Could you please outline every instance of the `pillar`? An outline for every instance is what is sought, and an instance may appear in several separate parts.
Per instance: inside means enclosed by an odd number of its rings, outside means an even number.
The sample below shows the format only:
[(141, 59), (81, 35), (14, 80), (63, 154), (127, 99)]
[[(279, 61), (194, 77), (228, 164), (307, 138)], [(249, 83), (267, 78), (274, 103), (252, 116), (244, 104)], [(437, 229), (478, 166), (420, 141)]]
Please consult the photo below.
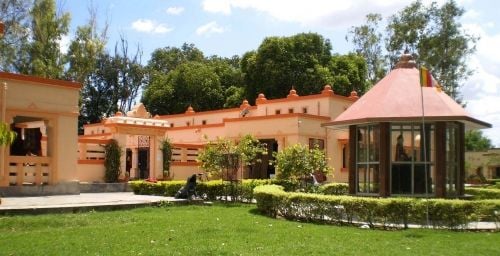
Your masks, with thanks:
[(130, 172), (130, 178), (138, 178), (138, 148), (133, 148), (131, 149), (132, 153), (131, 167)]
[(349, 174), (348, 178), (349, 186), (349, 194), (356, 194), (356, 159), (357, 141), (357, 137), (356, 135), (357, 129), (356, 125), (350, 125), (349, 128)]
[(436, 152), (435, 163), (436, 172), (435, 189), (435, 197), (445, 197), (446, 195), (446, 122), (437, 122), (435, 130), (435, 148)]
[(382, 197), (386, 197), (390, 195), (390, 177), (391, 172), (390, 149), (391, 149), (390, 140), (391, 136), (390, 131), (390, 123), (386, 122), (382, 122), (380, 125), (380, 135), (379, 164), (379, 195)]

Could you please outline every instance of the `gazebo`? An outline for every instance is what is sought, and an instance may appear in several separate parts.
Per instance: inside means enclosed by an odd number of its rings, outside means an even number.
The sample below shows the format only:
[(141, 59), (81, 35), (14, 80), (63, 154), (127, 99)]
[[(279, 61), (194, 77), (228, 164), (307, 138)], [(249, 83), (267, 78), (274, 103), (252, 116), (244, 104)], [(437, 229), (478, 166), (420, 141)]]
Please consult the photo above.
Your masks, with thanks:
[(342, 129), (349, 128), (349, 194), (385, 197), (389, 196), (450, 197), (459, 197), (464, 195), (464, 130), (469, 129), (490, 128), (490, 124), (474, 118), (452, 99), (438, 88), (420, 87), (420, 75), (415, 62), (409, 54), (404, 54), (393, 70), (362, 97), (331, 122), (322, 125), (327, 128)]

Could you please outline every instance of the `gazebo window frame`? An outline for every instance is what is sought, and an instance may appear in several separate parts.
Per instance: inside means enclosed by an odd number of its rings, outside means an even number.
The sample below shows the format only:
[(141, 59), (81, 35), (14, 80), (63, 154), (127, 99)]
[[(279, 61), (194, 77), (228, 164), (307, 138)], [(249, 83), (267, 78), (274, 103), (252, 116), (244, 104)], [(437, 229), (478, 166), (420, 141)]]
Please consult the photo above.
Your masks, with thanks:
[[(391, 123), (390, 128), (390, 143), (391, 147), (390, 152), (390, 170), (389, 174), (390, 180), (390, 191), (391, 195), (402, 196), (432, 196), (435, 191), (436, 180), (435, 159), (436, 148), (435, 147), (435, 133), (436, 127), (434, 123), (425, 123), (424, 128), (426, 131), (426, 136), (428, 139), (426, 142), (426, 161), (420, 158), (417, 162), (415, 159), (418, 153), (415, 141), (417, 136), (420, 136), (421, 145), (423, 145), (422, 123)], [(409, 165), (411, 169), (410, 174), (410, 193), (393, 193), (393, 170), (394, 164), (401, 165)], [(398, 132), (401, 133), (410, 131), (411, 147), (408, 153), (410, 156), (410, 160), (404, 161), (395, 161), (395, 147), (392, 145), (396, 145), (393, 134)], [(416, 193), (415, 185), (416, 183), (416, 165), (424, 166), (424, 176), (425, 174), (425, 165), (427, 165), (427, 173), (428, 171), (427, 179), (431, 181), (431, 182), (427, 184), (427, 190), (422, 193)], [(409, 126), (411, 129), (404, 128)], [(424, 177), (424, 183), (425, 181), (425, 175)]]
[[(380, 189), (380, 124), (369, 124), (367, 125), (361, 125), (356, 127), (356, 160), (355, 162), (356, 166), (355, 170), (356, 182), (356, 193), (361, 194), (374, 195), (379, 193)], [(363, 139), (366, 146), (367, 144), (366, 154), (361, 155), (360, 143)], [(360, 168), (364, 168), (364, 186), (362, 189), (360, 186), (361, 179), (360, 178)], [(367, 136), (361, 136), (361, 129), (367, 131)], [(378, 145), (372, 142), (378, 140)], [(370, 156), (374, 158), (370, 160)], [(378, 138), (375, 140), (375, 135)], [(370, 178), (372, 174), (373, 179)]]

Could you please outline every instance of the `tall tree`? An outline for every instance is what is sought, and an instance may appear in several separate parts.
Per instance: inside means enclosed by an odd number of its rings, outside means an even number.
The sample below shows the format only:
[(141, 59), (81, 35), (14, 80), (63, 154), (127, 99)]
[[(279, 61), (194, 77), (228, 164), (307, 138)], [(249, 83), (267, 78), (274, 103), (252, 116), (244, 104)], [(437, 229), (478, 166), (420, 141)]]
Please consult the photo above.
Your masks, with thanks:
[(154, 50), (148, 63), (148, 69), (166, 74), (174, 69), (181, 64), (189, 61), (200, 62), (204, 61), (204, 56), (202, 52), (192, 44), (184, 43), (181, 48), (173, 47), (167, 47), (161, 48)]
[(0, 0), (0, 20), (4, 25), (4, 34), (0, 43), (0, 70), (10, 72), (19, 72), (19, 60), (26, 59), (21, 54), (21, 49), (25, 49), (27, 48), (30, 31), (29, 27), (30, 25), (30, 17), (29, 10), (32, 5), (32, 1), (28, 0)]
[(444, 88), (444, 91), (458, 102), (461, 102), (460, 88), (464, 80), (471, 74), (471, 70), (467, 65), (467, 59), (475, 50), (475, 44), (477, 38), (465, 32), (461, 27), (460, 18), (464, 13), (464, 9), (458, 6), (455, 1), (450, 0), (439, 7), (435, 1), (430, 6), (426, 7), (419, 1), (415, 2), (390, 18), (387, 28), (388, 34), (388, 43), (386, 47), (389, 53), (392, 66), (397, 61), (397, 57), (407, 48), (415, 54), (418, 63), (426, 66), (432, 70), (434, 76), (441, 84)]
[(31, 28), (32, 36), (29, 46), (26, 50), (28, 59), (20, 69), (21, 73), (50, 78), (62, 78), (63, 76), (65, 62), (65, 57), (60, 48), (60, 42), (63, 36), (67, 35), (70, 19), (70, 13), (65, 13), (60, 15), (56, 13), (56, 5), (54, 0), (35, 0), (33, 7), (30, 13), (32, 18)]
[(152, 114), (172, 114), (181, 113), (185, 111), (187, 107), (191, 105), (196, 111), (211, 110), (221, 108), (224, 103), (224, 92), (221, 86), (219, 77), (213, 67), (204, 62), (187, 62), (180, 65), (174, 70), (170, 72), (166, 75), (160, 74), (154, 79), (144, 91), (142, 101)]
[(466, 151), (485, 151), (489, 149), (493, 146), (490, 139), (483, 135), (482, 131), (478, 130), (470, 130), (465, 133), (465, 147)]
[(379, 24), (383, 17), (379, 14), (375, 14), (371, 13), (366, 16), (366, 23), (358, 27), (352, 27), (346, 39), (351, 41), (354, 45), (355, 52), (364, 57), (366, 61), (368, 73), (367, 76), (371, 85), (373, 85), (381, 79), (385, 74), (385, 59), (382, 52), (382, 34), (379, 30)]
[(100, 32), (98, 28), (97, 11), (95, 7), (89, 5), (89, 20), (87, 24), (78, 27), (74, 37), (70, 43), (67, 56), (69, 63), (69, 67), (66, 73), (66, 78), (75, 81), (82, 83), (80, 99), (79, 132), (83, 133), (83, 124), (98, 122), (105, 112), (109, 108), (105, 91), (108, 90), (107, 84), (103, 84), (103, 80), (99, 76), (103, 70), (101, 70), (103, 62), (107, 57), (105, 53), (105, 46), (107, 42), (107, 23)]
[(332, 74), (333, 88), (334, 92), (340, 95), (348, 96), (352, 90), (356, 91), (360, 95), (364, 94), (367, 90), (369, 86), (369, 82), (367, 80), (367, 64), (364, 58), (360, 55), (353, 53), (343, 55), (333, 55), (330, 64), (328, 67)]
[(323, 85), (331, 81), (331, 76), (326, 68), (331, 60), (331, 45), (329, 41), (318, 34), (312, 33), (303, 33), (288, 37), (269, 37), (264, 39), (257, 51), (252, 51), (244, 54), (241, 64), (242, 71), (245, 76), (245, 81), (247, 85), (247, 96), (249, 101), (254, 101), (258, 93), (265, 93), (268, 98), (274, 98), (285, 97), (293, 85), (299, 93), (304, 94), (318, 93), (321, 89)]

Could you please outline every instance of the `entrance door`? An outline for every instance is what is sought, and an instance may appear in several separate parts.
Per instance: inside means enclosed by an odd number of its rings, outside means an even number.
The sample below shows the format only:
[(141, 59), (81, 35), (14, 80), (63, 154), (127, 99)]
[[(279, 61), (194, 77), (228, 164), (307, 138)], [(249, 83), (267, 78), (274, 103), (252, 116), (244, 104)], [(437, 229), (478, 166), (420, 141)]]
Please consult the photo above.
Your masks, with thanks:
[(139, 148), (138, 151), (138, 160), (139, 178), (141, 179), (145, 179), (149, 178), (149, 148)]
[(271, 164), (275, 159), (273, 155), (278, 149), (278, 145), (276, 140), (272, 139), (263, 139), (258, 141), (266, 144), (267, 148), (267, 155), (261, 155), (260, 157), (261, 161), (257, 163), (250, 167), (249, 172), (249, 178), (254, 179), (266, 179), (271, 177), (275, 175), (275, 168), (273, 164)]
[(495, 176), (496, 179), (500, 178), (500, 167), (496, 167), (496, 169), (495, 167), (496, 171), (495, 175), (496, 177)]

